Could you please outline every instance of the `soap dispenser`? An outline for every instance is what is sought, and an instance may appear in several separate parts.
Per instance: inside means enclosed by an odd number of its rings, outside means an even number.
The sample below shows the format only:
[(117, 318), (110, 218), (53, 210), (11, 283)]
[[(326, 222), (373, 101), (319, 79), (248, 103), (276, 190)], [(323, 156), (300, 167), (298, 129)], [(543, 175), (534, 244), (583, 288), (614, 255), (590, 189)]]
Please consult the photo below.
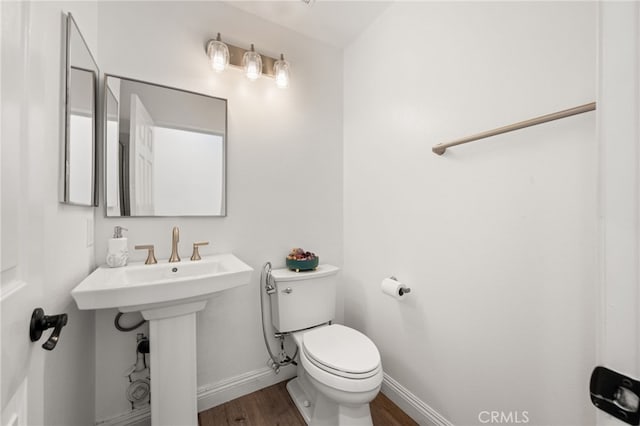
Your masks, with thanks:
[(122, 231), (127, 229), (120, 226), (115, 226), (113, 237), (108, 240), (108, 248), (106, 260), (107, 265), (113, 268), (126, 266), (128, 261), (128, 239), (122, 236)]

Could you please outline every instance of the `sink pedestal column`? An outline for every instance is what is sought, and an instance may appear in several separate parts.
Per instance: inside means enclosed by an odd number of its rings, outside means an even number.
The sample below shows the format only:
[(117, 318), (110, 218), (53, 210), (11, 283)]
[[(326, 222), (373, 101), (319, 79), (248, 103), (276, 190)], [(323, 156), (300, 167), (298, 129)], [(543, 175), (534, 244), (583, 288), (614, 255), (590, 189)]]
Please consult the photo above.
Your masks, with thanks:
[(197, 409), (196, 312), (202, 310), (206, 305), (206, 300), (191, 303), (142, 311), (143, 317), (149, 321), (151, 374), (151, 420), (152, 426), (198, 426)]

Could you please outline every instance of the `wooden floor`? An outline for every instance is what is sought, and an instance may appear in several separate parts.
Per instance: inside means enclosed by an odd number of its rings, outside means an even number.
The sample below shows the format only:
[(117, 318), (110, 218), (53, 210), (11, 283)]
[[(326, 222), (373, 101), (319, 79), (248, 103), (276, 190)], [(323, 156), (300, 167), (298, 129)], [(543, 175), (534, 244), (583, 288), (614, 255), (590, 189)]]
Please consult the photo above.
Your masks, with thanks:
[[(290, 398), (286, 388), (286, 382), (282, 382), (252, 393), (199, 413), (199, 426), (233, 426), (237, 425), (256, 426), (304, 426), (305, 422)], [(408, 426), (417, 424), (384, 395), (380, 392), (371, 404), (371, 412), (374, 426)]]

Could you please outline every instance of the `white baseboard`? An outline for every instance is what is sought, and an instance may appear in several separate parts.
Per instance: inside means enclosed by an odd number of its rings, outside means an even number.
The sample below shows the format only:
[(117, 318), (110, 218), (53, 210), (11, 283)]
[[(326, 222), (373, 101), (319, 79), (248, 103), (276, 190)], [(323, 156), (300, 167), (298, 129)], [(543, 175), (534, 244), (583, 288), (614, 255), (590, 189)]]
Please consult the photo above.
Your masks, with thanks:
[[(282, 367), (278, 376), (268, 367), (255, 370), (211, 384), (203, 386), (198, 389), (198, 411), (201, 412), (242, 396), (291, 378), (297, 374), (294, 366)], [(453, 424), (395, 380), (385, 372), (381, 391), (420, 425), (437, 426), (453, 426)], [(146, 407), (127, 412), (114, 417), (96, 422), (96, 426), (142, 426), (150, 424), (150, 408)]]
[(386, 373), (385, 372), (382, 387), (382, 393), (390, 399), (408, 415), (421, 425), (436, 426), (452, 426), (454, 425), (431, 407), (412, 393), (407, 389)]
[(203, 386), (198, 389), (198, 411), (201, 412), (234, 399), (294, 377), (297, 369), (293, 366), (281, 367), (279, 374), (276, 375), (271, 368), (267, 367), (255, 370), (227, 379), (208, 385)]
[[(198, 413), (229, 401), (291, 378), (296, 375), (296, 368), (293, 366), (286, 367), (282, 367), (277, 375), (268, 367), (255, 370), (211, 384), (199, 387), (198, 390)], [(106, 419), (95, 422), (97, 426), (139, 426), (150, 425), (150, 407), (134, 410)]]
[(135, 409), (110, 418), (102, 420), (96, 421), (96, 426), (145, 426), (151, 424), (150, 419), (151, 417), (149, 405), (147, 407)]

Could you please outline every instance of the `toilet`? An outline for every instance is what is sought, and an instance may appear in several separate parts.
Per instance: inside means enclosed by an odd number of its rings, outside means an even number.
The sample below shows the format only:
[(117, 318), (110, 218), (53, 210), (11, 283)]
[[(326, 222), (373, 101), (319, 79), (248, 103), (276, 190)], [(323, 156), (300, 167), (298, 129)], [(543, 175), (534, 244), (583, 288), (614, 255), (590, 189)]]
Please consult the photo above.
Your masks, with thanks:
[(311, 426), (372, 425), (369, 404), (379, 392), (383, 378), (383, 373), (379, 351), (373, 342), (361, 332), (339, 324), (331, 324), (335, 316), (337, 267), (324, 264), (312, 271), (296, 272), (286, 269), (271, 270), (271, 279), (276, 291), (270, 295), (272, 309), (271, 313), (272, 323), (278, 332), (291, 334), (298, 348), (297, 376), (287, 384), (288, 391), (307, 424)]

